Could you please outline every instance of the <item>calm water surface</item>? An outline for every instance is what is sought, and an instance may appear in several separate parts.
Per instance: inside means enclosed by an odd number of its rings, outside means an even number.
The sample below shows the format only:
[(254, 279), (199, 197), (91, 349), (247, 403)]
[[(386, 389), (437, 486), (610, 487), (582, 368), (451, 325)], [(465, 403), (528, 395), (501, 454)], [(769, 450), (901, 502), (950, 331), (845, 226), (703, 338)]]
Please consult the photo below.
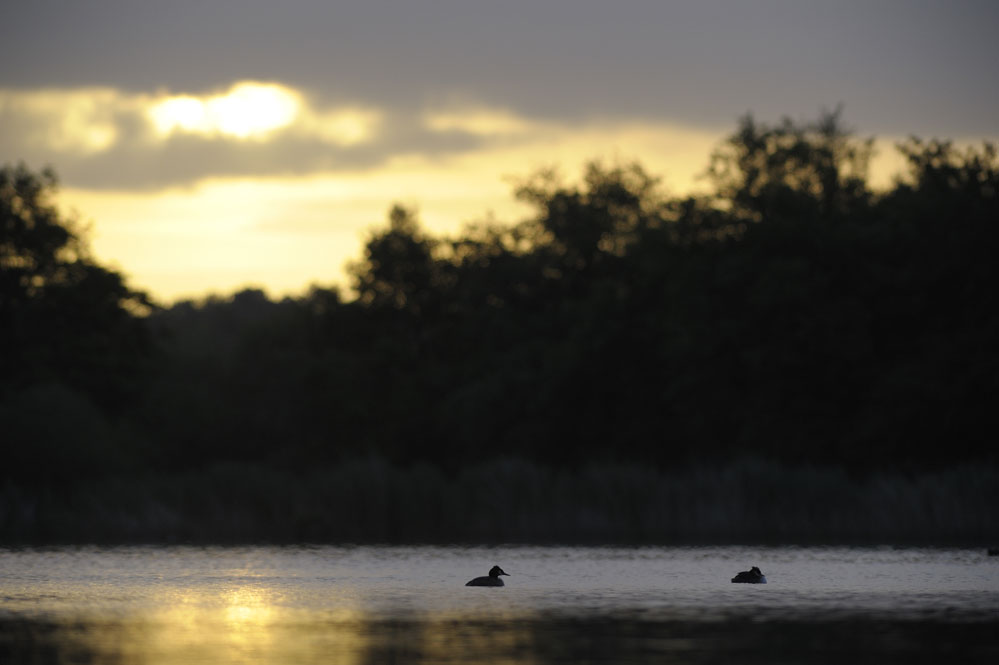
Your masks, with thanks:
[[(823, 548), (295, 547), (131, 547), (0, 550), (0, 662), (231, 663), (362, 663), (761, 662), (999, 662), (999, 557), (987, 557), (984, 550)], [(464, 587), (466, 580), (485, 573), (496, 563), (510, 574), (503, 589)], [(754, 564), (762, 568), (768, 585), (734, 585), (729, 578)]]

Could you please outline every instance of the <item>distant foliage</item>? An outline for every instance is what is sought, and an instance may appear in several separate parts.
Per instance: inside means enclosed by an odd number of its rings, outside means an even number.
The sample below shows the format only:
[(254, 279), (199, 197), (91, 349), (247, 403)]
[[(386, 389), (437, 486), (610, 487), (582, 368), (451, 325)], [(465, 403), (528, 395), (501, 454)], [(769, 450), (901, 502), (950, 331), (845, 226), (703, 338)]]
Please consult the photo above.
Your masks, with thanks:
[(94, 434), (82, 459), (127, 458), (137, 468), (184, 473), (220, 463), (303, 471), (370, 454), (402, 467), (427, 463), (446, 476), (509, 455), (549, 469), (623, 463), (666, 469), (711, 464), (748, 456), (790, 465), (820, 465), (864, 473), (880, 470), (918, 471), (969, 463), (996, 464), (994, 409), (999, 393), (999, 274), (999, 161), (994, 145), (959, 149), (947, 142), (912, 139), (899, 146), (910, 171), (887, 191), (872, 191), (866, 174), (873, 143), (849, 133), (834, 112), (810, 124), (762, 124), (747, 116), (711, 158), (706, 174), (714, 191), (698, 197), (670, 197), (640, 165), (591, 164), (580, 183), (566, 183), (550, 172), (527, 178), (515, 191), (535, 212), (519, 224), (473, 224), (457, 236), (435, 236), (422, 228), (416, 211), (395, 206), (385, 227), (371, 230), (362, 255), (352, 264), (350, 292), (317, 287), (301, 297), (274, 302), (256, 290), (150, 311), (144, 297), (88, 258), (73, 224), (59, 217), (47, 200), (55, 179), (16, 168), (2, 171), (3, 241), (0, 248), (3, 336), (2, 408), (51, 398)]

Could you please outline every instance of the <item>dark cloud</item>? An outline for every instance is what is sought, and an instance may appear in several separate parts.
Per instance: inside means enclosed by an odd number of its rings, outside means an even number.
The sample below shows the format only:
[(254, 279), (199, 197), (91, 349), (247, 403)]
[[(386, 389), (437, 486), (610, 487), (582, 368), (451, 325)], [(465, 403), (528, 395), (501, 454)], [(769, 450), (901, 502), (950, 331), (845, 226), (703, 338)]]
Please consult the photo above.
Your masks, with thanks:
[[(342, 144), (323, 136), (320, 130), (303, 121), (252, 141), (218, 134), (205, 135), (179, 132), (158, 138), (143, 114), (145, 108), (136, 96), (119, 95), (104, 89), (98, 94), (84, 89), (65, 95), (0, 93), (0, 153), (18, 156), (32, 165), (55, 165), (64, 181), (79, 187), (97, 189), (150, 189), (189, 184), (210, 176), (302, 175), (322, 171), (356, 171), (379, 167), (395, 156), (417, 154), (430, 158), (475, 150), (493, 139), (459, 131), (433, 131), (427, 128), (421, 115), (384, 113), (371, 137), (354, 143)], [(59, 126), (72, 122), (75, 129), (71, 136), (104, 138), (113, 129), (110, 146), (89, 146), (84, 139), (67, 140)], [(305, 108), (305, 114), (321, 115), (324, 109)], [(93, 108), (85, 102), (99, 96)]]
[(157, 189), (165, 186), (189, 184), (203, 178), (221, 175), (232, 176), (304, 175), (317, 172), (361, 171), (382, 165), (401, 150), (431, 154), (444, 154), (472, 149), (482, 141), (467, 135), (449, 135), (437, 139), (421, 132), (397, 136), (398, 140), (390, 144), (381, 141), (353, 146), (335, 146), (312, 139), (292, 136), (259, 143), (234, 140), (209, 140), (195, 136), (174, 137), (154, 151), (136, 145), (120, 147), (94, 156), (58, 159), (59, 171), (66, 181), (85, 188)]
[(155, 155), (132, 141), (92, 156), (30, 153), (10, 127), (0, 130), (0, 148), (19, 157), (51, 158), (68, 178), (93, 186), (152, 186), (212, 173), (252, 174), (364, 167), (404, 151), (442, 152), (471, 149), (481, 138), (428, 133), (418, 127), (421, 112), (453, 96), (511, 110), (535, 120), (570, 124), (594, 116), (650, 119), (725, 129), (747, 110), (764, 119), (813, 117), (820, 109), (845, 104), (847, 121), (865, 133), (958, 136), (995, 136), (999, 89), (992, 84), (999, 45), (992, 32), (999, 23), (999, 3), (846, 0), (839, 2), (700, 0), (688, 2), (577, 0), (510, 0), (500, 3), (470, 3), (464, 0), (331, 2), (316, 0), (177, 0), (167, 3), (99, 0), (83, 3), (35, 0), (8, 14), (0, 25), (0, 41), (14, 63), (0, 71), (0, 88), (107, 86), (135, 94), (209, 92), (245, 79), (278, 81), (307, 92), (321, 106), (357, 104), (380, 108), (392, 118), (391, 131), (370, 144), (341, 148), (294, 137), (262, 145), (195, 139), (173, 140)]

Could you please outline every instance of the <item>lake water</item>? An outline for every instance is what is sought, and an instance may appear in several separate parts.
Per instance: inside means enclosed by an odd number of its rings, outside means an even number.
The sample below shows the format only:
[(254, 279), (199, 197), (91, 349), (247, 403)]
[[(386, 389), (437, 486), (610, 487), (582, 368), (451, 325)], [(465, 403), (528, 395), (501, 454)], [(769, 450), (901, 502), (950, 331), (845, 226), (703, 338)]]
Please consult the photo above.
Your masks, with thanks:
[[(944, 549), (696, 547), (678, 548), (506, 547), (157, 547), (0, 549), (0, 663), (449, 663), (730, 663), (999, 662), (999, 559), (981, 550)], [(496, 563), (509, 573), (504, 588), (464, 587), (466, 580), (484, 574)], [(731, 584), (731, 576), (756, 564), (768, 577), (767, 585)]]

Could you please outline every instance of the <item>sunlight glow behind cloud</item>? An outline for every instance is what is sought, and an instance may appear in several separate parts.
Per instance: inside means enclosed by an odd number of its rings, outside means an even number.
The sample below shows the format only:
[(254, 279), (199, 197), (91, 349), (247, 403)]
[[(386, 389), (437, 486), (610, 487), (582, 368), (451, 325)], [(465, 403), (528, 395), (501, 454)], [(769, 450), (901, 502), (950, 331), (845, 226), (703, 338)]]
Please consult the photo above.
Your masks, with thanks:
[(168, 96), (152, 104), (146, 112), (159, 135), (166, 136), (176, 131), (181, 131), (212, 136), (218, 134), (240, 138), (258, 138), (291, 124), (302, 106), (300, 94), (281, 85), (250, 82), (241, 82), (234, 85), (225, 93), (200, 99), (190, 95)]
[(258, 139), (292, 124), (302, 109), (303, 101), (300, 92), (279, 84), (244, 81), (235, 84), (225, 93), (200, 98), (190, 95), (167, 96), (149, 106), (147, 113), (158, 134), (165, 137), (176, 131), (201, 134), (208, 136), (220, 135), (244, 139)]
[(176, 132), (195, 134), (208, 138), (222, 137), (256, 141), (277, 140), (277, 133), (284, 131), (333, 145), (352, 146), (372, 140), (384, 116), (379, 110), (356, 105), (327, 109), (313, 107), (301, 91), (282, 84), (240, 80), (223, 93), (199, 97), (190, 94), (162, 96), (148, 107), (147, 116), (160, 137), (165, 138)]
[[(376, 108), (356, 103), (326, 108), (312, 103), (303, 91), (278, 83), (243, 80), (235, 82), (224, 90), (210, 94), (129, 93), (111, 88), (89, 88), (28, 90), (0, 89), (0, 150), (24, 159), (55, 163), (57, 167), (73, 160), (93, 157), (114, 150), (134, 156), (162, 149), (176, 137), (193, 137), (205, 143), (245, 142), (263, 147), (288, 139), (340, 147), (351, 147), (375, 140), (385, 114)], [(187, 164), (194, 180), (205, 176), (197, 161)]]

